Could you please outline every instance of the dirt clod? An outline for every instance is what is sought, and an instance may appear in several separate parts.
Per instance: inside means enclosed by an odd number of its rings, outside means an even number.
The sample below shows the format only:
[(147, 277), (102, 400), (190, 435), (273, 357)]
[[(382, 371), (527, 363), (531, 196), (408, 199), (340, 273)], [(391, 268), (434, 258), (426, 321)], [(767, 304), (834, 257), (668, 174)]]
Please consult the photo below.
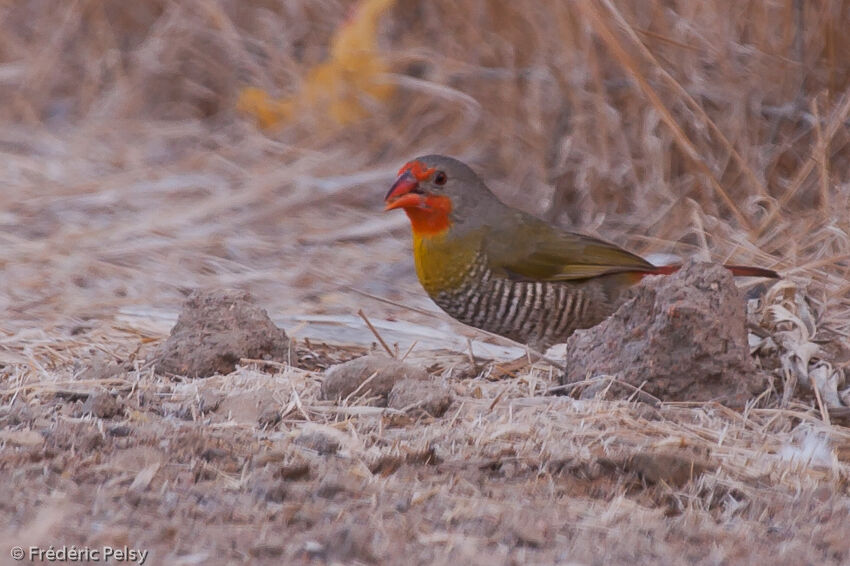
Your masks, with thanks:
[(124, 425), (115, 425), (108, 428), (107, 431), (108, 434), (115, 437), (121, 437), (121, 438), (129, 436), (132, 434), (132, 428), (128, 426)]
[(377, 404), (382, 406), (386, 404), (388, 396), (396, 383), (406, 379), (423, 381), (429, 379), (428, 373), (422, 368), (379, 355), (373, 354), (332, 366), (326, 371), (321, 390), (322, 398), (333, 400), (344, 399), (356, 391), (361, 395), (368, 397), (378, 396)]
[(541, 547), (545, 545), (548, 537), (549, 526), (542, 520), (529, 513), (519, 513), (513, 522), (511, 528), (516, 541), (521, 545), (533, 547)]
[(221, 391), (206, 389), (201, 391), (199, 395), (198, 408), (202, 414), (207, 413), (215, 412), (220, 406), (225, 397), (225, 396)]
[(80, 379), (97, 380), (108, 380), (124, 373), (132, 368), (131, 364), (129, 368), (123, 364), (111, 359), (104, 355), (101, 355), (92, 360), (84, 370), (80, 374)]
[(278, 470), (276, 476), (284, 480), (295, 481), (307, 478), (310, 474), (310, 468), (309, 463), (302, 459), (295, 459), (281, 465)]
[(396, 383), (389, 394), (388, 401), (388, 407), (405, 411), (414, 416), (424, 416), (441, 417), (452, 403), (452, 396), (448, 388), (443, 384), (428, 380), (405, 379)]
[(356, 562), (369, 564), (378, 562), (378, 555), (375, 548), (374, 539), (376, 535), (375, 531), (369, 527), (369, 517), (362, 516), (351, 519), (346, 524), (333, 530), (328, 536), (324, 546), (327, 550), (328, 555), (345, 563)]
[(316, 489), (316, 495), (324, 498), (331, 499), (338, 494), (342, 494), (362, 493), (362, 482), (357, 479), (353, 474), (335, 470), (331, 470), (324, 475)]
[(294, 442), (299, 445), (314, 451), (321, 455), (328, 454), (335, 454), (340, 448), (340, 444), (338, 440), (325, 432), (316, 430), (306, 430), (296, 437)]
[(195, 290), (185, 303), (171, 334), (158, 352), (156, 366), (158, 371), (192, 377), (207, 377), (217, 374), (227, 374), (233, 371), (240, 358), (248, 358), (285, 361), (289, 351), (289, 342), (284, 330), (275, 326), (264, 309), (257, 306), (249, 293), (237, 290), (220, 289), (216, 290)]
[(566, 371), (561, 380), (562, 385), (600, 376), (611, 376), (634, 387), (627, 388), (614, 384), (610, 391), (622, 391), (624, 396), (634, 395), (637, 388), (663, 401), (699, 401), (716, 400), (732, 406), (739, 406), (765, 388), (765, 377), (755, 369), (748, 350), (744, 303), (730, 273), (721, 266), (690, 261), (675, 275), (649, 278), (636, 288), (635, 296), (609, 318), (593, 328), (576, 332), (567, 343)]
[(18, 402), (13, 404), (0, 407), (0, 427), (5, 428), (10, 428), (17, 425), (27, 423), (32, 421), (34, 417), (32, 410), (22, 403)]
[(272, 427), (281, 421), (282, 416), (279, 410), (274, 407), (265, 407), (258, 417), (258, 426), (265, 428)]
[(90, 395), (78, 411), (80, 416), (89, 414), (98, 418), (108, 419), (117, 415), (123, 411), (121, 404), (110, 394), (103, 392), (98, 392)]
[(686, 450), (671, 450), (661, 451), (655, 450), (635, 454), (623, 460), (619, 466), (623, 471), (635, 473), (640, 479), (648, 484), (663, 482), (669, 485), (680, 487), (697, 478), (709, 468), (709, 461), (699, 455)]

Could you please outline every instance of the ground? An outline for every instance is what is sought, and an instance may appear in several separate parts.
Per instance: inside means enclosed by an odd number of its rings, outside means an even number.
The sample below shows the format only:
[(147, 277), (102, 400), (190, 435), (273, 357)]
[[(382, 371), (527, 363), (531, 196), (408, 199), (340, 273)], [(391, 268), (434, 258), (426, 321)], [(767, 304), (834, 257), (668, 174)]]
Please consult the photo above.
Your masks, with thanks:
[[(456, 348), (435, 348), (427, 345), (458, 332), (476, 339), (473, 352), (492, 339), (435, 317), (349, 293), (344, 299), (312, 282), (288, 283), (304, 266), (287, 249), (312, 246), (293, 242), (306, 218), (274, 225), (282, 244), (265, 252), (282, 264), (270, 274), (247, 270), (264, 282), (253, 287), (255, 308), (271, 312), (289, 334), (289, 352), (276, 345), (278, 361), (229, 358), (236, 370), (206, 378), (184, 377), (156, 369), (167, 338), (192, 286), (211, 287), (202, 270), (196, 282), (179, 272), (164, 283), (85, 250), (85, 245), (122, 229), (128, 232), (115, 246), (156, 246), (155, 235), (146, 243), (134, 238), (131, 224), (114, 223), (107, 232), (78, 234), (75, 245), (49, 220), (52, 202), (43, 199), (28, 225), (44, 253), (59, 245), (71, 255), (48, 253), (40, 266), (32, 259), (7, 268), (5, 278), (36, 270), (52, 282), (39, 285), (40, 296), (8, 320), (3, 349), (7, 385), (0, 417), (4, 447), (0, 459), (2, 482), (13, 487), (1, 503), (4, 546), (130, 547), (149, 550), (151, 563), (502, 563), (653, 564), (675, 561), (703, 564), (752, 563), (770, 555), (776, 564), (841, 564), (849, 560), (847, 490), (848, 428), (824, 424), (810, 393), (780, 406), (781, 383), (772, 382), (760, 400), (734, 410), (714, 402), (653, 402), (628, 394), (578, 399), (557, 394), (561, 371), (530, 356), (511, 362), (517, 346), (492, 343), (495, 361), (470, 357), (466, 341), (455, 337)], [(383, 407), (364, 393), (327, 400), (321, 391), (327, 367), (369, 353), (390, 359), (357, 314), (297, 323), (299, 310), (316, 313), (338, 301), (365, 314), (398, 357), (426, 371), (451, 396), (451, 405), (438, 417)], [(314, 251), (328, 261), (374, 265), (375, 271), (353, 269), (344, 284), (427, 307), (408, 261), (406, 233), (392, 228), (373, 246), (399, 258), (402, 268), (355, 254), (345, 245)], [(242, 319), (256, 341), (268, 337), (253, 330), (267, 323), (228, 302), (223, 314), (204, 308), (184, 318), (177, 336), (191, 335), (190, 324), (236, 329)], [(129, 284), (152, 293), (148, 302), (101, 312)], [(369, 277), (390, 269), (394, 288), (369, 288)], [(85, 195), (59, 195), (65, 210), (91, 205)], [(132, 193), (107, 213), (125, 218), (134, 205)], [(191, 252), (173, 260), (176, 270), (210, 256), (193, 257)], [(229, 264), (230, 279), (213, 289), (239, 284), (240, 270)], [(197, 345), (179, 350), (194, 361), (204, 355)], [(419, 345), (412, 342), (421, 328), (431, 329)]]
[[(229, 375), (194, 380), (163, 378), (128, 361), (69, 382), (32, 384), (3, 413), (3, 481), (12, 488), (0, 505), (7, 526), (3, 541), (8, 545), (125, 546), (148, 550), (153, 564), (238, 563), (502, 563), (653, 564), (680, 561), (697, 564), (752, 563), (770, 555), (776, 564), (841, 564), (848, 560), (846, 484), (843, 468), (849, 439), (841, 434), (837, 463), (816, 417), (801, 409), (753, 409), (742, 414), (715, 404), (671, 403), (655, 408), (639, 402), (574, 399), (546, 394), (552, 376), (534, 369), (495, 381), (470, 368), (465, 356), (443, 357), (433, 379), (449, 387), (455, 402), (441, 418), (417, 417), (365, 404), (318, 400), (322, 365), (359, 355), (359, 350), (317, 347), (311, 371), (284, 364), (247, 363)], [(432, 356), (410, 354), (408, 363), (433, 363)], [(812, 425), (808, 435), (799, 437), (804, 424)]]
[[(846, 4), (737, 2), (732, 18), (725, 2), (652, 1), (637, 11), (623, 3), (376, 2), (377, 28), (346, 2), (152, 2), (14, 3), (0, 9), (0, 309), (0, 562), (12, 564), (12, 548), (115, 547), (148, 550), (146, 564), (845, 564), (850, 563), (850, 433), (847, 404), (848, 253), (850, 66), (834, 54), (846, 52)], [(433, 150), (459, 156), (473, 165), (502, 199), (565, 227), (606, 238), (641, 254), (658, 253), (775, 268), (782, 281), (740, 280), (740, 308), (719, 310), (737, 360), (719, 384), (742, 377), (732, 404), (717, 389), (695, 387), (700, 400), (619, 368), (617, 326), (657, 310), (619, 317), (574, 342), (602, 335), (612, 351), (553, 349), (544, 359), (521, 346), (459, 325), (438, 311), (416, 282), (405, 215), (382, 212), (382, 199), (401, 164)], [(210, 313), (181, 319), (228, 332), (247, 324), (249, 337), (275, 339), (239, 355), (240, 340), (222, 342), (211, 365), (202, 363), (203, 343), (166, 344), (188, 299), (196, 289), (253, 301), (244, 317)], [(376, 378), (354, 391), (329, 388), (327, 368), (366, 355), (411, 365), (402, 383)], [(565, 378), (557, 364), (570, 355), (607, 375)], [(681, 352), (665, 383), (688, 383), (692, 371)], [(344, 54), (353, 42), (367, 45), (354, 73)], [(694, 332), (704, 344), (725, 333)]]

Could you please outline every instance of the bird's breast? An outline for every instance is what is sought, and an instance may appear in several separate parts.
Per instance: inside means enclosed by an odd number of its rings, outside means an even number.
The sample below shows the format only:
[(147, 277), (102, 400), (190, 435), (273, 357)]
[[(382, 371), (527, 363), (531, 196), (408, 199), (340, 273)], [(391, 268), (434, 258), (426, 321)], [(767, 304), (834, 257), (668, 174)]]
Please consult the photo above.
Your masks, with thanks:
[(414, 234), (414, 256), (417, 275), (423, 287), (432, 298), (441, 293), (455, 291), (465, 286), (478, 275), (476, 266), (483, 266), (483, 259), (479, 240), (471, 237), (455, 238), (440, 235), (428, 237)]
[(417, 274), (422, 285), (437, 305), (460, 322), (542, 348), (565, 340), (577, 328), (584, 328), (597, 323), (613, 310), (601, 281), (569, 282), (517, 281), (493, 271), (481, 246), (472, 241), (458, 241), (414, 237), (414, 251)]

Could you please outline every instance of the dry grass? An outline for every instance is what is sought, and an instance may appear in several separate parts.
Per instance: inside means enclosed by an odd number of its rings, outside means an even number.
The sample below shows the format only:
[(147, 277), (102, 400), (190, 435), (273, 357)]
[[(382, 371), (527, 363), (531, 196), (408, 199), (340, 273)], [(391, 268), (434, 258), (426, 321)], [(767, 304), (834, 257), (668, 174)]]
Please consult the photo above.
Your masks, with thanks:
[[(264, 132), (234, 109), (241, 89), (253, 85), (285, 99), (301, 91), (310, 71), (327, 60), (331, 40), (353, 5), (332, 1), (78, 0), (60, 4), (37, 0), (0, 5), (0, 172), (0, 279), (3, 443), (2, 478), (60, 494), (47, 503), (26, 489), (2, 506), (0, 541), (15, 543), (29, 530), (34, 545), (101, 541), (61, 523), (97, 502), (131, 544), (156, 546), (158, 561), (203, 555), (263, 561), (269, 539), (283, 557), (303, 560), (310, 540), (355, 549), (326, 559), (398, 562), (399, 548), (425, 562), (594, 560), (594, 537), (611, 552), (609, 563), (662, 562), (685, 555), (706, 564), (757, 561), (777, 549), (776, 531), (788, 539), (779, 562), (846, 562), (850, 552), (835, 533), (846, 525), (849, 439), (841, 421), (850, 328), (850, 58), (850, 2), (783, 2), (515, 2), (398, 0), (381, 19), (377, 40), (395, 95), (384, 102), (363, 97), (368, 116), (342, 127), (317, 108)], [(469, 160), (503, 199), (551, 220), (614, 240), (640, 253), (665, 252), (774, 267), (787, 279), (751, 308), (753, 350), (776, 377), (776, 385), (741, 415), (713, 405), (653, 408), (616, 401), (576, 402), (544, 395), (553, 382), (546, 364), (525, 367), (505, 381), (492, 366), (457, 373), (458, 356), (427, 352), (431, 341), (458, 334), (486, 339), (441, 317), (368, 299), (363, 292), (418, 309), (433, 310), (414, 278), (404, 217), (380, 214), (380, 199), (399, 164), (432, 150)], [(352, 334), (304, 321), (304, 314), (348, 322), (362, 308), (372, 321), (393, 320), (435, 328), (410, 355), (455, 387), (459, 402), (444, 419), (391, 427), (369, 406), (343, 412), (316, 399), (318, 373), (294, 368), (254, 367), (201, 383), (175, 383), (151, 374), (145, 355), (163, 337), (184, 295), (197, 285), (246, 287), (294, 335), (367, 343), (374, 339), (364, 326)], [(133, 408), (125, 422), (163, 463), (136, 516), (123, 495), (144, 466), (116, 464), (123, 437), (103, 433), (105, 421), (72, 415), (68, 391), (111, 390)], [(280, 509), (261, 496), (268, 467), (255, 463), (256, 453), (280, 449), (286, 458), (305, 458), (317, 486), (330, 470), (359, 478), (349, 498), (311, 499), (309, 480)], [(199, 387), (234, 395), (266, 390), (285, 410), (278, 428), (261, 431), (254, 420), (196, 418)], [(709, 470), (683, 485), (645, 484), (636, 455), (687, 446)], [(340, 431), (348, 449), (343, 458), (315, 455), (290, 445), (307, 422)], [(375, 458), (427, 450), (441, 458), (443, 468), (405, 460), (387, 476), (373, 470)], [(104, 436), (73, 472), (61, 439), (81, 432)], [(166, 521), (168, 493), (215, 495), (226, 493), (188, 525), (193, 506), (183, 499)], [(220, 445), (239, 465), (222, 471), (201, 456), (208, 444)], [(338, 533), (366, 517), (377, 534), (367, 544)], [(95, 357), (120, 362), (127, 371), (107, 377), (86, 374)], [(202, 439), (173, 454), (153, 440), (170, 436)], [(235, 526), (233, 551), (214, 522), (223, 515)], [(384, 336), (404, 351), (418, 338), (415, 331)], [(404, 497), (415, 510), (399, 524), (392, 511)], [(142, 393), (177, 407), (152, 409), (139, 400)], [(525, 513), (540, 516), (544, 526), (524, 533)], [(29, 429), (45, 431), (48, 446), (30, 445)], [(24, 402), (33, 419), (7, 419)], [(292, 540), (279, 539), (271, 526), (287, 525)], [(201, 487), (185, 487), (187, 468)], [(328, 356), (349, 356), (354, 349), (330, 350)], [(84, 493), (105, 485), (94, 501)], [(182, 402), (191, 418), (175, 417)], [(649, 525), (636, 534), (632, 520)]]

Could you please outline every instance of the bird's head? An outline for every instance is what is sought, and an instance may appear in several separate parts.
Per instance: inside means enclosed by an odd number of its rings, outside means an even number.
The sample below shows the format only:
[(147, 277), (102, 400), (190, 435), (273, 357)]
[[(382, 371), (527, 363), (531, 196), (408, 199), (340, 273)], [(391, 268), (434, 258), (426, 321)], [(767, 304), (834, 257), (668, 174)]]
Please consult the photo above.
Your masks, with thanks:
[(385, 197), (385, 210), (404, 209), (410, 219), (413, 232), (418, 236), (429, 237), (441, 234), (456, 224), (467, 224), (475, 215), (471, 213), (481, 204), (495, 199), (474, 171), (458, 160), (440, 155), (429, 155), (417, 158), (407, 163), (399, 170), (398, 177)]

